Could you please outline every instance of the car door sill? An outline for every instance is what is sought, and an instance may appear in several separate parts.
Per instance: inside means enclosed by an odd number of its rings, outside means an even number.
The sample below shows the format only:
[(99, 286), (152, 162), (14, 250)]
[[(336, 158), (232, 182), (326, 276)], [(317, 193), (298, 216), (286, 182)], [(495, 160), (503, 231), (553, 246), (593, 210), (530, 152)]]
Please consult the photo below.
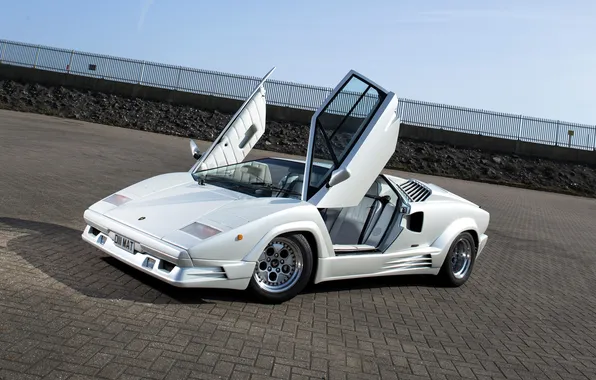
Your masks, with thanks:
[(333, 246), (336, 255), (347, 255), (366, 254), (381, 253), (376, 247), (368, 245), (348, 245), (338, 244)]

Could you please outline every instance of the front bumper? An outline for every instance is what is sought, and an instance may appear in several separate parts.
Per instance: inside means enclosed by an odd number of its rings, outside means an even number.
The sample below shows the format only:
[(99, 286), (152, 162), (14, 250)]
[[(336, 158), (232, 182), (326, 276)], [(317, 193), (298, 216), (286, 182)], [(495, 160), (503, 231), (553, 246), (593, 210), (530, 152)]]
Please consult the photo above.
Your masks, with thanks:
[[(187, 253), (184, 249), (172, 245), (124, 225), (93, 211), (87, 210), (84, 217), (87, 224), (82, 235), (83, 240), (102, 251), (128, 265), (176, 287), (199, 288), (222, 288), (243, 290), (247, 288), (255, 267), (255, 263), (246, 261), (206, 260), (191, 260)], [(132, 253), (116, 245), (114, 241), (115, 234), (128, 238), (135, 242), (135, 252)]]

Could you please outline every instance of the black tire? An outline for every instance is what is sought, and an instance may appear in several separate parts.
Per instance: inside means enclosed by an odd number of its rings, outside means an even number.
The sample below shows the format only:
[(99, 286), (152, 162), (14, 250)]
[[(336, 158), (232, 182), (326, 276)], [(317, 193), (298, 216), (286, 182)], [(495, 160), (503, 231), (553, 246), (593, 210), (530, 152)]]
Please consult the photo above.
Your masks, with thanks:
[[(472, 236), (469, 232), (463, 232), (454, 240), (445, 258), (444, 262), (438, 275), (439, 276), (439, 280), (444, 286), (451, 287), (458, 287), (464, 284), (469, 278), (472, 272), (474, 266), (477, 249), (475, 242)], [(462, 257), (461, 255), (462, 251), (466, 254)], [(454, 266), (453, 262), (457, 262)]]
[[(275, 237), (268, 245), (259, 258), (255, 266), (255, 271), (252, 276), (249, 284), (247, 290), (256, 301), (263, 303), (282, 303), (291, 299), (301, 292), (308, 284), (310, 280), (313, 267), (313, 252), (306, 238), (300, 234), (289, 234)], [(296, 265), (287, 273), (291, 276), (287, 281), (280, 283), (279, 287), (275, 288), (279, 277), (278, 273), (282, 274), (287, 268), (283, 267), (291, 267), (290, 260)], [(260, 265), (267, 266), (264, 270)], [(300, 261), (301, 264), (300, 269), (298, 264)], [(284, 278), (288, 277), (284, 274)], [(274, 278), (273, 282), (270, 278)]]

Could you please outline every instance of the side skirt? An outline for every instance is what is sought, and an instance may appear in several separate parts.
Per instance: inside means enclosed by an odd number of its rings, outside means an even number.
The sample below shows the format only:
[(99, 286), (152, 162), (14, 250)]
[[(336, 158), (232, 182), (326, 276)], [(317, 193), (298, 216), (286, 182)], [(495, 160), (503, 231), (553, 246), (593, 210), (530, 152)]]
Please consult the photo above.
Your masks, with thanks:
[(382, 253), (378, 252), (362, 251), (363, 254), (338, 254), (334, 257), (322, 258), (318, 259), (318, 270), (314, 283), (346, 279), (397, 275), (416, 274), (429, 274), (434, 275), (438, 274), (445, 253), (442, 249), (434, 247), (421, 247), (393, 253)]

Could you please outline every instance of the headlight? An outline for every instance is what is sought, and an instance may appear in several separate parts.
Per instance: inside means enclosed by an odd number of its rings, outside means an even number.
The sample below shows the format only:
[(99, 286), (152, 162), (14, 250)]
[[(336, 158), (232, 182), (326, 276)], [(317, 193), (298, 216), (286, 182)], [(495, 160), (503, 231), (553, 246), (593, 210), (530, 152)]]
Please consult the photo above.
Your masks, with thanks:
[(213, 236), (223, 231), (221, 231), (215, 228), (203, 224), (201, 223), (195, 222), (181, 229), (184, 232), (203, 240)]
[(125, 196), (118, 194), (114, 194), (104, 199), (104, 201), (112, 204), (116, 206), (119, 206), (124, 204), (130, 201), (131, 199)]

